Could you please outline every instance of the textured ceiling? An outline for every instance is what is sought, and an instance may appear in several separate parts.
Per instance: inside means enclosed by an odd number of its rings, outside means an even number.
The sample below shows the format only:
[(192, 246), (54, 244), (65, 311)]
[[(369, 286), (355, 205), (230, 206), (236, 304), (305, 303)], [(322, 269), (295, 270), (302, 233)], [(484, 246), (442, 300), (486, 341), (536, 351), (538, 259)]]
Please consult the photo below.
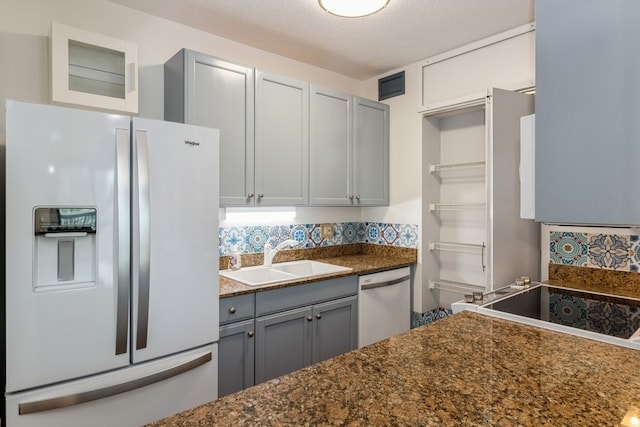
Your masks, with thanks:
[(316, 0), (108, 0), (116, 3), (203, 30), (219, 36), (355, 78), (363, 80), (452, 49), (482, 38), (534, 21), (535, 15), (535, 0), (391, 0), (387, 8), (377, 14), (363, 18), (341, 18), (329, 14), (320, 8)]

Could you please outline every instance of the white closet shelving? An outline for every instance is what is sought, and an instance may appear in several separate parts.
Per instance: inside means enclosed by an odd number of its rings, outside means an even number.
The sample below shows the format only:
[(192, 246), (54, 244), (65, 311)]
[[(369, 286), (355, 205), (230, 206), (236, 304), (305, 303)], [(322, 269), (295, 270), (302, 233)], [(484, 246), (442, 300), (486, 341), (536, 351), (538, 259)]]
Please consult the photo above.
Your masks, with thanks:
[(533, 113), (533, 96), (497, 89), (492, 89), (460, 103), (459, 109), (451, 103), (423, 111), (423, 158), (425, 166), (423, 176), (423, 275), (430, 291), (433, 305), (447, 307), (454, 301), (462, 299), (462, 294), (478, 291), (486, 291), (512, 283), (515, 278), (524, 275), (535, 278), (539, 269), (539, 224), (519, 218), (519, 117)]

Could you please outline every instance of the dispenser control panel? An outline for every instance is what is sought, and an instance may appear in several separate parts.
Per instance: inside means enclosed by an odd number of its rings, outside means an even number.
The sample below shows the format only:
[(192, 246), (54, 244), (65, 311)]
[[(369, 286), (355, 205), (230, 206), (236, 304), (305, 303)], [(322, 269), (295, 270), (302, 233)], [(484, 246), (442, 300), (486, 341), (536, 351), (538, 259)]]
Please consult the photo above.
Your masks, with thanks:
[(40, 207), (35, 209), (35, 218), (34, 231), (36, 235), (50, 233), (72, 233), (77, 232), (96, 233), (96, 209), (92, 208), (62, 208)]
[(46, 292), (96, 286), (95, 282), (97, 263), (96, 239), (97, 209), (90, 207), (34, 207), (33, 231), (35, 240), (34, 245), (34, 291), (39, 292)]

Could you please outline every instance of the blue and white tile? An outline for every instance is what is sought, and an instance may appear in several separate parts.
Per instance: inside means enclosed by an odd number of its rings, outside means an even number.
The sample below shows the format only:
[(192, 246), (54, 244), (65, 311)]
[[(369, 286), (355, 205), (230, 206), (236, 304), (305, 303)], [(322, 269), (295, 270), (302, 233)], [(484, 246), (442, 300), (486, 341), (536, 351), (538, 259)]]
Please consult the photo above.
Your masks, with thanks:
[(580, 329), (586, 329), (587, 325), (587, 308), (585, 299), (578, 297), (560, 294), (550, 294), (549, 299), (549, 320), (554, 323), (569, 326)]
[(366, 222), (366, 237), (365, 243), (376, 244), (381, 244), (382, 241), (381, 230), (386, 224), (372, 223)]
[(269, 240), (271, 245), (274, 246), (284, 241), (292, 238), (292, 226), (288, 225), (280, 225), (276, 226), (271, 226), (269, 229)]
[(629, 321), (632, 334), (639, 329), (640, 329), (640, 307), (634, 306), (630, 306), (629, 309)]
[(385, 245), (398, 246), (399, 234), (397, 230), (394, 226), (394, 224), (385, 224), (385, 228), (382, 228), (381, 235), (383, 241)]
[(312, 227), (312, 225), (297, 224), (292, 227), (292, 238), (300, 243), (299, 248), (310, 248), (314, 247), (312, 242), (309, 238), (309, 230), (308, 226)]
[(359, 243), (358, 223), (348, 222), (342, 224), (341, 235), (343, 244)]
[(587, 300), (587, 330), (605, 334), (622, 338), (627, 338), (632, 334), (631, 327), (629, 323), (630, 314), (629, 310), (629, 306), (596, 300)]
[(640, 272), (640, 239), (638, 235), (629, 235), (630, 250), (629, 254), (630, 262), (630, 272)]
[(266, 226), (252, 226), (246, 228), (245, 247), (245, 253), (259, 253), (263, 252), (264, 246), (269, 237), (269, 228)]
[(559, 232), (555, 231), (550, 233), (550, 245), (549, 249), (551, 262), (557, 264), (577, 266), (584, 266), (587, 264), (588, 244), (586, 233), (572, 232)]
[(631, 262), (630, 253), (631, 246), (629, 240), (629, 236), (613, 234), (587, 234), (588, 240), (588, 259), (587, 266), (591, 267), (624, 271), (630, 271)]
[(219, 228), (219, 255), (222, 256), (231, 254), (231, 248), (236, 245), (241, 253), (245, 251), (245, 231), (244, 227), (231, 227), (227, 228)]
[(321, 224), (307, 224), (307, 228), (309, 232), (309, 238), (310, 242), (313, 246), (311, 247), (318, 247), (323, 246), (324, 237), (322, 239), (322, 231)]
[(398, 238), (399, 246), (410, 248), (417, 248), (418, 240), (418, 226), (410, 224), (397, 224), (399, 240)]

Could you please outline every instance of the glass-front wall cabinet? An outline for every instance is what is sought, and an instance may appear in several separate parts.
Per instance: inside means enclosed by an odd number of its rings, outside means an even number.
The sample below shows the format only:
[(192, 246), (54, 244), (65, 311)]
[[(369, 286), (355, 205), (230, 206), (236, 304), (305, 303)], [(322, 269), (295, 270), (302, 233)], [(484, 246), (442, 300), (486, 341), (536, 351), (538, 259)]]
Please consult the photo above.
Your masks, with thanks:
[(72, 104), (130, 113), (138, 113), (138, 48), (136, 44), (53, 22), (51, 34), (51, 96), (54, 103)]

